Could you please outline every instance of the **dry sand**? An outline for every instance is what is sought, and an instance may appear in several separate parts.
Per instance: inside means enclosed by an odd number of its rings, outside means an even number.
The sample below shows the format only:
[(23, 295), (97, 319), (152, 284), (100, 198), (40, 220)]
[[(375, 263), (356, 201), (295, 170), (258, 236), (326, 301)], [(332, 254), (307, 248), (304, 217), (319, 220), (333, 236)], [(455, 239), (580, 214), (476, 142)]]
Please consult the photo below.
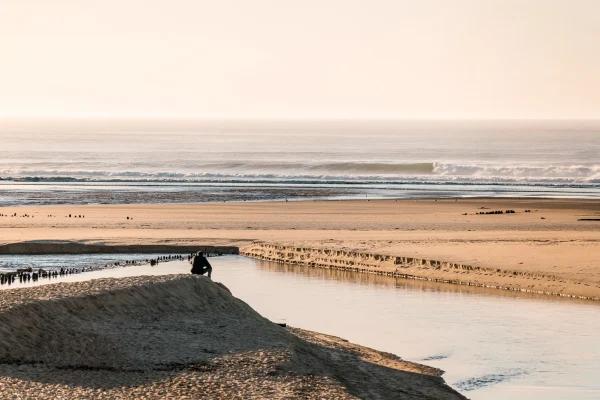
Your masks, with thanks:
[(305, 399), (460, 399), (465, 398), (445, 385), (437, 369), (405, 361), (395, 356), (352, 344), (339, 338), (291, 328), (283, 328), (263, 318), (243, 302), (233, 297), (227, 288), (204, 277), (179, 275), (99, 280), (3, 291), (0, 300), (0, 391), (2, 398), (19, 399), (268, 399), (300, 398)]
[[(22, 207), (0, 208), (0, 213), (9, 215), (17, 213), (17, 217), (0, 217), (0, 244), (60, 240), (107, 245), (231, 245), (258, 256), (277, 258), (269, 245), (284, 246), (300, 250), (290, 257), (295, 262), (316, 262), (314, 258), (320, 258), (323, 265), (338, 266), (366, 265), (365, 269), (388, 273), (398, 271), (412, 276), (474, 284), (600, 299), (600, 200), (447, 199), (443, 200), (398, 200), (185, 204)], [(322, 250), (339, 250), (354, 254), (332, 257), (323, 257)], [(477, 211), (516, 210), (514, 214), (476, 215)], [(395, 257), (418, 259), (419, 263), (394, 264)], [(392, 256), (388, 261), (375, 260), (376, 255)], [(69, 214), (86, 217), (69, 218)], [(19, 217), (25, 213), (33, 217)]]

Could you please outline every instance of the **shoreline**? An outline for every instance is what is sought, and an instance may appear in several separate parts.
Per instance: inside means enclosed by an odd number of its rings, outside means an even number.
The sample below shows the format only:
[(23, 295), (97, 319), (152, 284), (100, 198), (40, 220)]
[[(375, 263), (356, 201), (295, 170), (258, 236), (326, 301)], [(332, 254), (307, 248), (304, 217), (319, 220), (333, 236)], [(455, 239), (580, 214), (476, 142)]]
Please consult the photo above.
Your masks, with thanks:
[[(466, 285), (598, 300), (600, 296), (600, 220), (600, 201), (588, 200), (493, 199), (385, 200), (372, 200), (187, 204), (163, 204), (92, 206), (26, 206), (18, 212), (32, 217), (0, 217), (0, 254), (55, 252), (132, 252), (136, 249), (146, 252), (150, 248), (167, 252), (178, 252), (222, 245), (223, 253), (240, 253), (275, 261), (302, 262), (328, 268), (362, 269), (366, 272)], [(515, 214), (477, 215), (479, 211), (510, 210), (515, 210)], [(319, 259), (312, 259), (308, 254), (320, 252)], [(86, 217), (69, 218), (66, 212)], [(9, 208), (0, 208), (0, 213), (10, 214)], [(343, 256), (331, 256), (330, 252), (344, 252)], [(294, 253), (292, 257), (275, 253)], [(590, 221), (577, 221), (582, 218), (595, 219)]]
[(600, 200), (600, 188), (597, 184), (554, 185), (490, 183), (423, 182), (419, 181), (411, 182), (264, 182), (133, 182), (126, 181), (112, 182), (38, 182), (0, 181), (0, 189), (5, 189), (1, 207), (12, 207), (16, 209), (35, 205), (49, 206), (74, 205), (80, 206), (170, 204), (195, 204), (276, 202), (287, 201), (319, 201), (404, 200), (424, 201), (437, 199), (454, 200), (482, 199), (547, 200)]
[[(0, 209), (26, 209), (40, 207), (65, 208), (108, 207), (126, 207), (131, 206), (135, 207), (156, 206), (197, 206), (220, 205), (276, 204), (281, 203), (326, 203), (379, 202), (383, 201), (390, 202), (422, 202), (479, 201), (491, 201), (498, 202), (505, 201), (542, 202), (553, 201), (578, 202), (585, 203), (589, 202), (593, 203), (600, 202), (600, 196), (577, 197), (573, 196), (512, 196), (482, 196), (472, 195), (468, 196), (426, 197), (408, 197), (376, 196), (368, 197), (362, 194), (351, 197), (342, 195), (329, 197), (322, 197), (318, 196), (312, 197), (286, 197), (250, 199), (244, 200), (213, 200), (198, 202), (183, 201), (177, 202), (133, 202), (97, 203), (93, 202), (66, 204), (22, 204), (0, 205)], [(596, 221), (596, 219), (582, 219), (582, 221)]]

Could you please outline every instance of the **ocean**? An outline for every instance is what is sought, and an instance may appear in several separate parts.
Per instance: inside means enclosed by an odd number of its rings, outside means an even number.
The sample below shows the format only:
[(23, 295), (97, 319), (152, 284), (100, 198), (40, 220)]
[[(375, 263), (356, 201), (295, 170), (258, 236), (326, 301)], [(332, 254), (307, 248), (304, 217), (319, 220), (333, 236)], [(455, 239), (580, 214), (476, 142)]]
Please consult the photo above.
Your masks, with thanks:
[(517, 197), (600, 198), (600, 122), (537, 121), (438, 121), (434, 122), (360, 121), (235, 121), (100, 120), (1, 120), (0, 125), (0, 205), (67, 204), (289, 200), (314, 199), (465, 197)]

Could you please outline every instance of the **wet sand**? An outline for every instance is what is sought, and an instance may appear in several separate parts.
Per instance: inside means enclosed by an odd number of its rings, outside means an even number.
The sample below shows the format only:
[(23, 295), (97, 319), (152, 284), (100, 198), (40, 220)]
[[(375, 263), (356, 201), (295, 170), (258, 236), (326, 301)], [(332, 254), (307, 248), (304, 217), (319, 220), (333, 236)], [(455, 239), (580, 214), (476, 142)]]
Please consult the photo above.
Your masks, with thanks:
[[(276, 254), (266, 254), (277, 246), (296, 249), (290, 261), (317, 262), (312, 258), (316, 252), (338, 251), (345, 252), (320, 263), (326, 266), (365, 264), (365, 269), (387, 273), (399, 272), (419, 278), (573, 296), (587, 298), (600, 298), (600, 220), (600, 200), (530, 199), (497, 199), (478, 199), (343, 201), (134, 205), (58, 206), (0, 208), (0, 213), (7, 215), (17, 213), (17, 217), (0, 217), (0, 244), (19, 244), (22, 252), (33, 251), (39, 244), (31, 241), (68, 241), (62, 245), (69, 249), (70, 243), (103, 245), (130, 245), (156, 245), (175, 250), (174, 246), (195, 246), (206, 245), (237, 246), (244, 252), (260, 257), (281, 258)], [(481, 215), (476, 214), (497, 210), (515, 210), (509, 214)], [(419, 264), (403, 261), (401, 265), (395, 264), (396, 257), (419, 260)], [(387, 261), (375, 258), (382, 255), (388, 257)], [(0, 252), (7, 252), (9, 248), (0, 246)]]
[(206, 278), (187, 275), (172, 275), (98, 280), (50, 285), (3, 291), (0, 301), (0, 391), (5, 398), (70, 399), (110, 398), (115, 399), (143, 398), (148, 399), (181, 398), (240, 399), (261, 398), (346, 399), (362, 398), (379, 399), (460, 399), (465, 398), (443, 383), (440, 370), (403, 360), (395, 356), (352, 344), (339, 338), (298, 329), (281, 327), (263, 318), (246, 304), (232, 296), (227, 288)]

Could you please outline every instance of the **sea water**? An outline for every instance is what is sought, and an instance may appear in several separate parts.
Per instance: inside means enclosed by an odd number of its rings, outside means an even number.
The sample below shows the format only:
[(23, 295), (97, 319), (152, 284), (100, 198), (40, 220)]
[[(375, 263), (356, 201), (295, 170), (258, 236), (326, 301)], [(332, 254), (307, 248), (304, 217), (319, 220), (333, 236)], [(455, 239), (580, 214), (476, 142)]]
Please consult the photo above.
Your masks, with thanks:
[(51, 120), (47, 121), (5, 120), (0, 124), (0, 205), (236, 201), (283, 199), (488, 196), (553, 197), (600, 198), (600, 122), (534, 122), (530, 121), (462, 122), (318, 121), (179, 121)]

